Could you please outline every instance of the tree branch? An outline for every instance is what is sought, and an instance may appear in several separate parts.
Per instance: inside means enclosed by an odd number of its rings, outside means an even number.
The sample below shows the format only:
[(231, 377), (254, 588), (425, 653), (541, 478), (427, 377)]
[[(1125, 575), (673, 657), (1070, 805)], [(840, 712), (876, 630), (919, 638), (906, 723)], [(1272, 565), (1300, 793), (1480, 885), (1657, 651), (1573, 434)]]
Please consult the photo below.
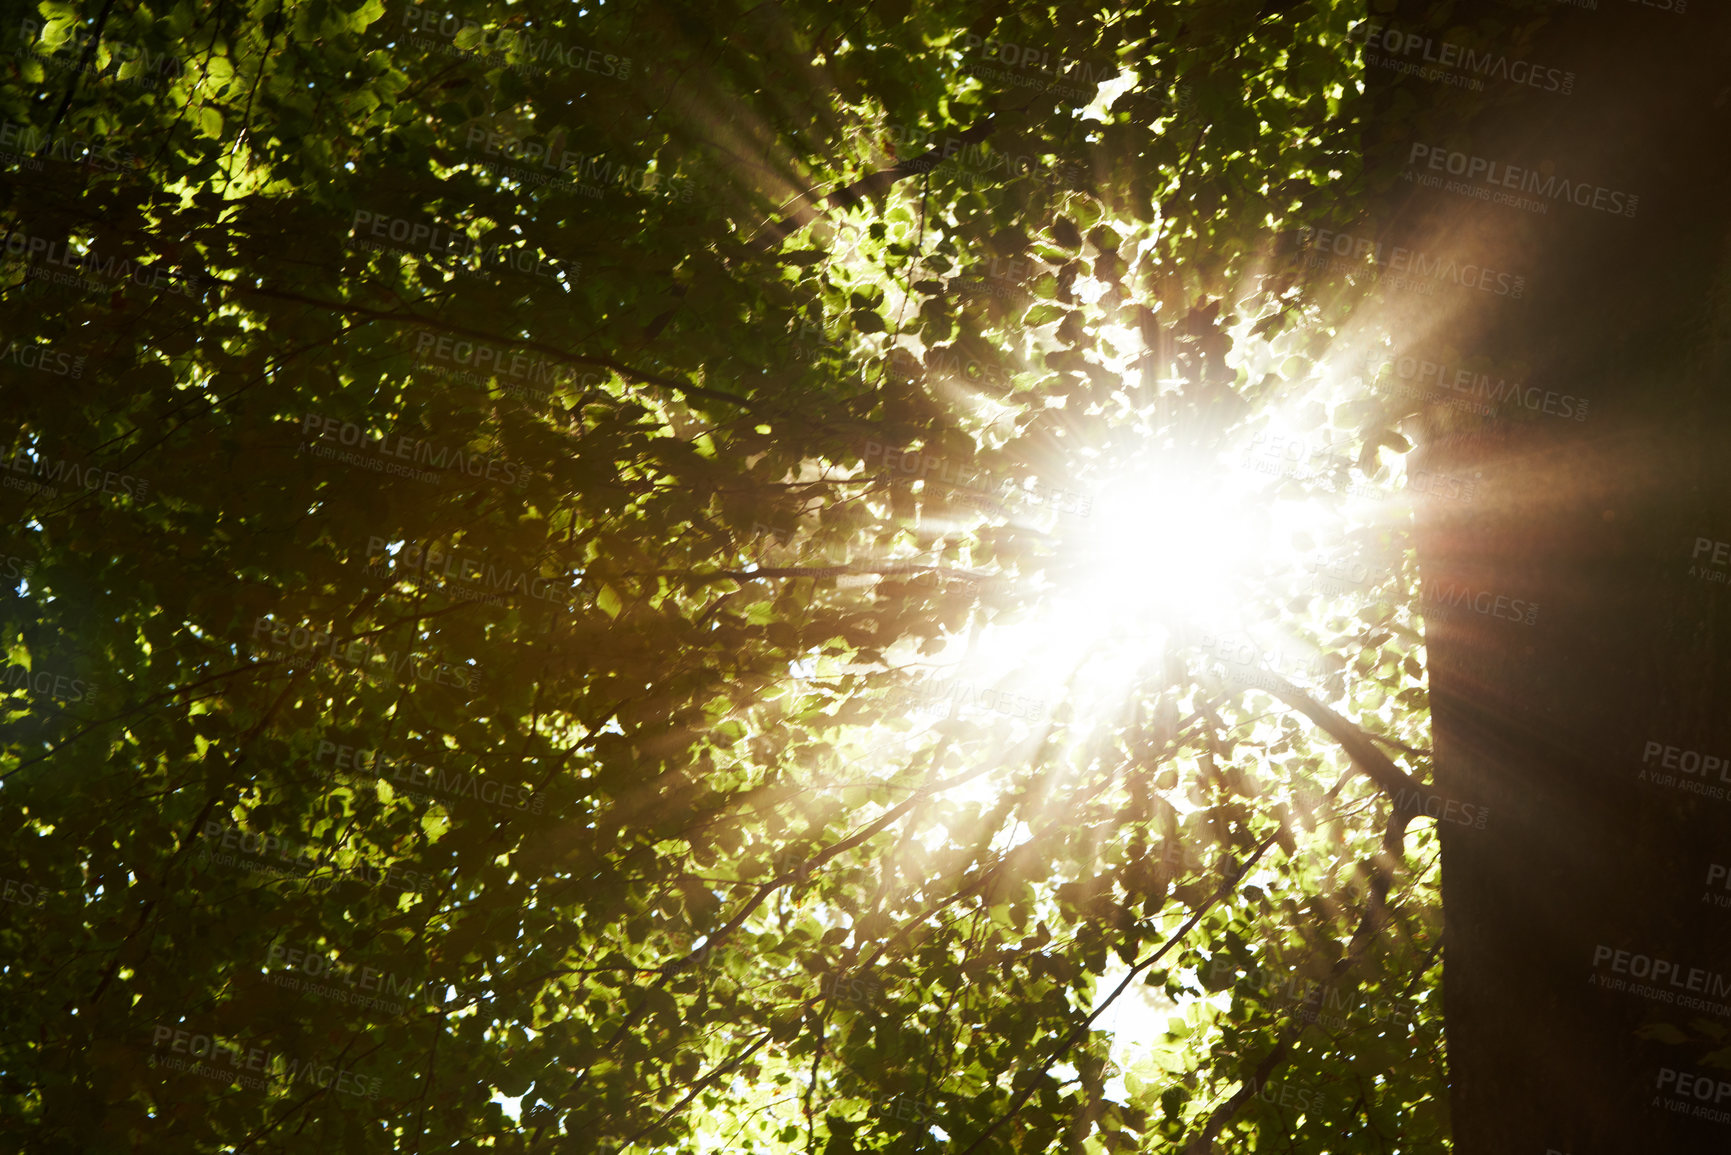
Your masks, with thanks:
[[(1318, 1007), (1358, 961), (1388, 920), (1386, 897), (1393, 881), (1393, 872), (1388, 855), (1376, 855), (1366, 863), (1371, 875), (1371, 886), (1365, 909), (1345, 954), (1334, 962), (1327, 979), (1307, 995), (1296, 1024), (1287, 1024), (1280, 1039), (1237, 1092), (1212, 1112), (1198, 1135), (1182, 1148), (1183, 1155), (1211, 1155), (1214, 1140), (1248, 1100), (1266, 1081), (1269, 1075), (1289, 1053), (1306, 1026), (1315, 1019)], [(1405, 823), (1396, 814), (1390, 818), (1389, 837)]]
[(1270, 672), (1268, 676), (1279, 684), (1271, 693), (1303, 714), (1338, 742), (1348, 754), (1356, 768), (1372, 780), (1396, 804), (1385, 843), (1398, 854), (1403, 839), (1405, 827), (1412, 818), (1425, 815), (1420, 795), (1427, 792), (1440, 797), (1440, 791), (1422, 786), (1398, 767), (1374, 745), (1371, 735), (1357, 725), (1316, 700), (1300, 688)]
[[(981, 122), (946, 139), (922, 154), (885, 169), (872, 172), (834, 190), (823, 199), (826, 206), (836, 209), (853, 208), (864, 199), (881, 197), (896, 183), (911, 176), (927, 174), (965, 145), (983, 142), (991, 135), (993, 116), (987, 115)], [(771, 220), (750, 244), (765, 251), (819, 218), (816, 210), (799, 206), (815, 196), (818, 190), (813, 189), (799, 195), (783, 210), (787, 219)]]
[(763, 413), (762, 407), (748, 398), (726, 391), (680, 381), (655, 372), (626, 365), (607, 355), (573, 353), (530, 338), (498, 335), (439, 319), (415, 314), (375, 309), (345, 301), (328, 301), (278, 289), (248, 285), (212, 277), (213, 283), (241, 294), (260, 296), (376, 321), (451, 333), (502, 347), (517, 347), (532, 350), (560, 363), (605, 368), (624, 378), (672, 390), (690, 397), (700, 397), (733, 405), (754, 413)]
[(973, 1155), (997, 1129), (1019, 1112), (1038, 1087), (1040, 1078), (1091, 1028), (1093, 1023), (1128, 987), (1138, 974), (1161, 959), (1174, 947), (1180, 944), (1215, 904), (1234, 890), (1245, 875), (1277, 840), (1278, 834), (1273, 834), (1263, 840), (1248, 859), (1227, 877), (1203, 905), (1155, 952), (1132, 966), (1112, 994), (1064, 1037), (1012, 1102), (960, 1155)]

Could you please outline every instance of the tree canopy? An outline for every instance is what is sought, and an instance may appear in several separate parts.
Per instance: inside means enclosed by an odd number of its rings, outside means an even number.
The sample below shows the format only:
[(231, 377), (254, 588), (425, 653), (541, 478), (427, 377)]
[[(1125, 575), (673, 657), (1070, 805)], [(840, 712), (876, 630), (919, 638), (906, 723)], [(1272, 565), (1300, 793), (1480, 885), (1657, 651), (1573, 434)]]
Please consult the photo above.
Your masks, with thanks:
[[(1430, 788), (1422, 613), (1486, 614), (1473, 590), (1421, 591), (1401, 510), (1414, 490), (1470, 502), (1470, 480), (1405, 473), (1401, 421), (1429, 403), (1411, 365), (1334, 339), (1366, 297), (1399, 293), (1351, 241), (1392, 176), (1367, 163), (1367, 126), (1411, 111), (1366, 82), (1362, 9), (1325, 0), (1083, 5), (599, 3), (46, 0), (7, 19), (0, 384), (15, 427), (6, 462), (5, 714), (0, 1127), (40, 1151), (976, 1151), (1445, 1151), (1435, 823), (1487, 820)], [(1433, 265), (1425, 292), (1467, 289)]]

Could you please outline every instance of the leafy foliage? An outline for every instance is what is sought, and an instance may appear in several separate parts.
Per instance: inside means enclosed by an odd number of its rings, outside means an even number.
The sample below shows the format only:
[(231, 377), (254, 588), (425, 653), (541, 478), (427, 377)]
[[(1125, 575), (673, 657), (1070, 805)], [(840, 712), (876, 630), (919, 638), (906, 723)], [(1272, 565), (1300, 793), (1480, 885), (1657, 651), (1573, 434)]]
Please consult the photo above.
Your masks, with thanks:
[[(1330, 402), (1327, 325), (1278, 237), (1362, 194), (1352, 8), (1316, 0), (1272, 12), (1239, 0), (1121, 8), (766, 5), (195, 3), (74, 5), (43, 0), (9, 59), (4, 388), (13, 417), (4, 634), (9, 656), (1, 875), (35, 891), (5, 909), (4, 1127), (40, 1150), (1180, 1150), (1203, 1130), (1244, 1150), (1442, 1150), (1434, 834), (1415, 827), (1397, 871), (1381, 844), (1393, 806), (1337, 740), (1203, 644), (1152, 652), (1104, 712), (1076, 687), (1050, 714), (915, 711), (920, 671), (970, 638), (1032, 622), (1088, 555), (1079, 494), (1150, 453), (1198, 460), (1225, 452), (1280, 404), (1367, 453), (1280, 486), (1320, 494), (1391, 477), (1380, 410)], [(1365, 598), (1262, 584), (1269, 620), (1326, 657), (1295, 678), (1423, 778), (1423, 656), (1410, 559), (1397, 532), (1372, 524), (1341, 540), (1387, 575)], [(1171, 1018), (1160, 1038), (1114, 1039), (1091, 1014), (1123, 979)]]

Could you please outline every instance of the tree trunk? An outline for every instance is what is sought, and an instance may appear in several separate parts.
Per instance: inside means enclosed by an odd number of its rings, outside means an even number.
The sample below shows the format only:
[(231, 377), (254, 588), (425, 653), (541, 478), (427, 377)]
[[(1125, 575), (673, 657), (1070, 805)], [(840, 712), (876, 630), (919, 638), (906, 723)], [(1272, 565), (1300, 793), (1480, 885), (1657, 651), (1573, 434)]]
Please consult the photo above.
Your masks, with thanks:
[[(1471, 113), (1448, 86), (1410, 76), (1388, 85), (1388, 135), (1368, 152), (1444, 188), (1402, 179), (1388, 197), (1389, 242), (1526, 278), (1518, 301), (1499, 283), (1383, 312), (1402, 355), (1384, 381), (1432, 390), (1408, 476), (1421, 497), (1417, 522), (1439, 789), (1489, 812), (1484, 822), (1442, 820), (1446, 1027), (1455, 1149), (1460, 1155), (1610, 1155), (1731, 1151), (1731, 647), (1716, 636), (1731, 607), (1731, 540), (1731, 213), (1727, 210), (1731, 99), (1726, 6), (1693, 0), (1681, 14), (1654, 0), (1598, 0), (1597, 10), (1556, 3), (1531, 41), (1472, 37), (1479, 21), (1508, 20), (1509, 6), (1468, 0), (1426, 47), (1404, 38), (1382, 56), (1413, 64), (1442, 58), (1444, 39), (1486, 47), (1509, 62), (1484, 71), (1486, 101)], [(1524, 87), (1504, 77), (1516, 61), (1573, 73), (1572, 93), (1550, 90), (1548, 71)], [(1486, 401), (1481, 384), (1502, 398), (1488, 420), (1437, 403)], [(1404, 4), (1387, 26), (1420, 29), (1420, 6)], [(1504, 190), (1543, 204), (1543, 212), (1483, 198)], [(1418, 100), (1416, 120), (1400, 118), (1401, 92)]]

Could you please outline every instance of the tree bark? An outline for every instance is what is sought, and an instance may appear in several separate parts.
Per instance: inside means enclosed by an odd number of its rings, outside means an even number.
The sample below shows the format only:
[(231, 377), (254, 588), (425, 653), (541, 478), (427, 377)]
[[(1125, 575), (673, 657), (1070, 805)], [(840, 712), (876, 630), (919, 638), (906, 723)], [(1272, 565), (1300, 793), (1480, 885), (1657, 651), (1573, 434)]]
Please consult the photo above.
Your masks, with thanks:
[[(1556, 3), (1532, 38), (1473, 38), (1489, 21), (1510, 20), (1511, 5), (1469, 0), (1452, 8), (1453, 31), (1422, 28), (1423, 6), (1406, 4), (1381, 23), (1431, 36), (1432, 44), (1382, 56), (1419, 64), (1449, 39), (1574, 76), (1571, 94), (1486, 74), (1486, 92), (1465, 102), (1417, 76), (1385, 83), (1388, 131), (1366, 154), (1404, 172), (1384, 202), (1387, 241), (1526, 278), (1520, 299), (1484, 287), (1388, 304), (1377, 319), (1411, 361), (1384, 376), (1428, 392), (1408, 479), (1426, 478), (1416, 509), (1438, 784), (1444, 794), (1485, 808), (1485, 825), (1443, 820), (1444, 1002), (1455, 1151), (1462, 1155), (1609, 1155), (1731, 1151), (1731, 904), (1731, 888), (1731, 645), (1718, 633), (1731, 605), (1731, 500), (1731, 240), (1726, 151), (1731, 142), (1730, 12), (1696, 0), (1680, 14), (1657, 0), (1599, 0), (1596, 10)], [(1481, 402), (1479, 372), (1502, 397), (1495, 417), (1465, 414), (1445, 403)], [(1485, 199), (1505, 190), (1544, 204), (1543, 212)], [(1561, 196), (1542, 192), (1551, 177), (1590, 188)]]

